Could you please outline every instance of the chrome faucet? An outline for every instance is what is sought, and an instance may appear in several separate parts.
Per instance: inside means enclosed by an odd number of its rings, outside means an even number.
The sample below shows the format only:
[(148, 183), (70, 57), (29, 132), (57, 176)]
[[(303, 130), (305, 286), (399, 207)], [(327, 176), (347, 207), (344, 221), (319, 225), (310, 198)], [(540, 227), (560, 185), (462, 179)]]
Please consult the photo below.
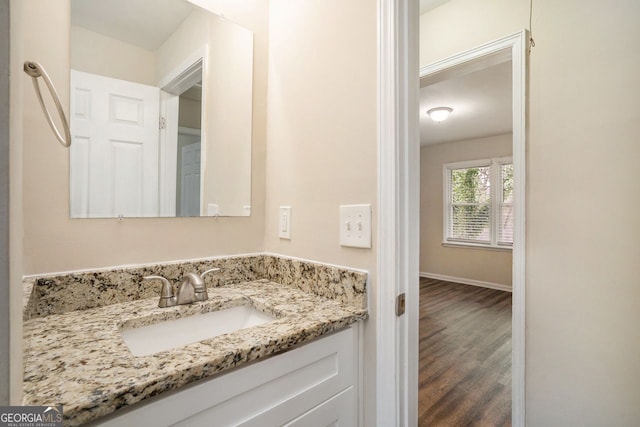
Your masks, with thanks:
[(218, 271), (220, 271), (220, 268), (212, 268), (200, 274), (191, 272), (186, 274), (182, 280), (177, 292), (174, 296), (173, 287), (170, 281), (161, 276), (145, 276), (142, 280), (160, 280), (162, 283), (161, 294), (158, 306), (162, 308), (172, 306), (192, 303), (196, 301), (206, 301), (208, 296), (205, 284), (203, 278), (206, 274)]

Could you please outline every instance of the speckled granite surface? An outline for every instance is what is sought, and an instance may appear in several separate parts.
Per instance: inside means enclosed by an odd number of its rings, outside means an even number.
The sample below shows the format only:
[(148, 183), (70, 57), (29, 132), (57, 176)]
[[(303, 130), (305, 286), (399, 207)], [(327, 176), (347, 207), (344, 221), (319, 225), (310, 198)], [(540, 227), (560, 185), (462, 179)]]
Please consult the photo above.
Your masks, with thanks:
[(166, 263), (137, 267), (119, 268), (46, 276), (25, 282), (25, 293), (29, 282), (33, 282), (29, 300), (25, 306), (24, 315), (25, 320), (32, 318), (104, 306), (129, 301), (148, 298), (159, 295), (159, 287), (157, 282), (141, 280), (146, 275), (160, 275), (176, 283), (188, 272), (202, 272), (214, 267), (219, 267), (222, 271), (205, 276), (205, 283), (210, 286), (267, 278), (262, 255), (251, 256), (229, 257), (174, 263)]
[(150, 265), (142, 267), (117, 268), (97, 271), (54, 275), (25, 280), (24, 320), (76, 310), (81, 310), (153, 297), (159, 295), (159, 286), (157, 282), (142, 281), (142, 277), (148, 275), (162, 275), (176, 284), (187, 272), (202, 272), (213, 267), (220, 267), (222, 271), (205, 276), (205, 282), (209, 287), (254, 280), (265, 279), (288, 286), (292, 286), (313, 294), (363, 308), (367, 306), (366, 285), (367, 273), (308, 261), (304, 261), (272, 255), (253, 255), (224, 257), (202, 260)]
[(367, 277), (366, 273), (323, 264), (269, 255), (265, 255), (263, 259), (265, 271), (268, 279), (274, 282), (295, 287), (304, 291), (323, 297), (337, 300), (341, 302), (363, 308), (368, 307), (366, 289)]
[[(176, 389), (186, 384), (282, 351), (348, 325), (366, 317), (367, 309), (318, 296), (309, 292), (265, 280), (259, 280), (209, 289), (209, 301), (162, 309), (157, 307), (157, 297), (33, 318), (24, 323), (25, 360), (24, 405), (64, 404), (65, 425), (79, 425), (168, 390)], [(247, 304), (277, 317), (275, 321), (149, 356), (135, 357), (129, 351), (119, 333), (119, 327), (148, 323), (150, 315), (154, 320), (174, 318), (243, 304)], [(300, 286), (313, 288), (313, 279)], [(316, 269), (316, 275), (332, 274)], [(313, 274), (303, 268), (302, 275)], [(291, 263), (291, 269), (302, 268)]]

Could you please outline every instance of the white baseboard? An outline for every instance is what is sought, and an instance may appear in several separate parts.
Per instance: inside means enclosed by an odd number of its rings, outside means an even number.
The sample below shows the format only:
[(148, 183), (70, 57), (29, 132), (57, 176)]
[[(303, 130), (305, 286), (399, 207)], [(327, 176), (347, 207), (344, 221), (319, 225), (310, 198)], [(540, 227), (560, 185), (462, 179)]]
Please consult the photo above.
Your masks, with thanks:
[(425, 272), (420, 272), (418, 276), (422, 277), (451, 282), (475, 286), (493, 289), (503, 291), (512, 292), (512, 287), (506, 285), (489, 282), (481, 281), (472, 279), (449, 276)]

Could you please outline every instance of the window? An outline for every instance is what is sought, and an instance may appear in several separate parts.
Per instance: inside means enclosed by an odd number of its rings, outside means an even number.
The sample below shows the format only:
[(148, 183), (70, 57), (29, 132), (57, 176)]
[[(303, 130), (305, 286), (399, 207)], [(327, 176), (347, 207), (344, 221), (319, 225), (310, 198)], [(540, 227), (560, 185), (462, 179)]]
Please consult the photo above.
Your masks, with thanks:
[(453, 244), (479, 246), (511, 248), (513, 241), (513, 166), (511, 158), (501, 158), (449, 164), (444, 164), (444, 205), (445, 209), (444, 234), (444, 242)]

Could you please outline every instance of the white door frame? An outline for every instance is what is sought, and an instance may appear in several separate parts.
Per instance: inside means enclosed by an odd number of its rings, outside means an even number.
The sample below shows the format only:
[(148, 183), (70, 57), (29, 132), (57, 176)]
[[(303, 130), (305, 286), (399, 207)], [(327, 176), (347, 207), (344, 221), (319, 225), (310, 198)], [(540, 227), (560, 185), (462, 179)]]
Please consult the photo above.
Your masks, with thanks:
[(159, 215), (163, 217), (176, 217), (176, 198), (177, 190), (176, 186), (177, 160), (178, 125), (179, 109), (179, 95), (173, 95), (161, 89), (160, 94), (160, 129), (159, 152)]
[(420, 68), (420, 77), (443, 73), (448, 74), (455, 73), (455, 68), (472, 61), (480, 61), (489, 64), (506, 57), (512, 61), (512, 154), (514, 169), (514, 228), (512, 254), (512, 381), (512, 426), (525, 426), (525, 195), (526, 187), (525, 183), (526, 111), (526, 31), (524, 30)]
[[(376, 326), (376, 425), (381, 426), (417, 426), (418, 356), (419, 238), (419, 124), (418, 118), (419, 84), (418, 68), (419, 13), (417, 0), (378, 0), (378, 165), (377, 288), (374, 311)], [(406, 313), (398, 317), (395, 310), (396, 296), (406, 293)]]
[[(417, 0), (378, 0), (378, 223), (377, 290), (373, 308), (376, 321), (376, 424), (380, 426), (417, 426), (418, 398), (418, 365), (419, 241), (419, 167), (418, 108), (419, 87), (418, 62), (419, 21), (418, 4)], [(526, 56), (525, 51), (526, 31), (521, 31), (512, 35), (429, 66), (424, 73), (448, 68), (501, 49), (511, 48), (513, 69), (513, 94), (514, 234), (513, 259), (512, 387), (512, 422), (514, 426), (525, 426), (525, 323), (525, 125)], [(395, 317), (396, 295), (406, 292), (406, 315)]]
[[(201, 127), (200, 131), (201, 141), (201, 187), (200, 201), (201, 209), (200, 216), (204, 215), (202, 208), (203, 200), (204, 176), (206, 153), (206, 127), (202, 125), (205, 119), (207, 102), (206, 93), (206, 78), (209, 74), (209, 44), (204, 44), (190, 54), (176, 67), (159, 80), (158, 87), (167, 95), (162, 97), (161, 114), (165, 119), (166, 128), (161, 133), (160, 154), (159, 158), (160, 166), (160, 174), (161, 216), (176, 216), (176, 194), (175, 183), (171, 183), (171, 179), (175, 180), (176, 164), (177, 160), (178, 108), (179, 96), (195, 84), (201, 82), (202, 90), (201, 107)], [(168, 118), (173, 117), (175, 121)]]
[[(418, 76), (418, 44), (419, 32), (417, 2), (412, 0), (379, 0), (378, 89), (378, 246), (377, 275), (378, 287), (375, 304), (377, 338), (376, 347), (376, 425), (417, 426), (418, 388), (418, 310), (419, 288), (417, 284), (418, 270), (419, 201)], [(427, 66), (420, 70), (421, 75), (443, 71), (469, 61), (507, 49), (511, 49), (513, 73), (513, 104), (514, 225), (513, 268), (512, 375), (512, 425), (525, 426), (525, 150), (526, 32), (522, 31)], [(396, 317), (394, 310), (396, 295), (406, 291), (407, 311), (403, 317)]]

